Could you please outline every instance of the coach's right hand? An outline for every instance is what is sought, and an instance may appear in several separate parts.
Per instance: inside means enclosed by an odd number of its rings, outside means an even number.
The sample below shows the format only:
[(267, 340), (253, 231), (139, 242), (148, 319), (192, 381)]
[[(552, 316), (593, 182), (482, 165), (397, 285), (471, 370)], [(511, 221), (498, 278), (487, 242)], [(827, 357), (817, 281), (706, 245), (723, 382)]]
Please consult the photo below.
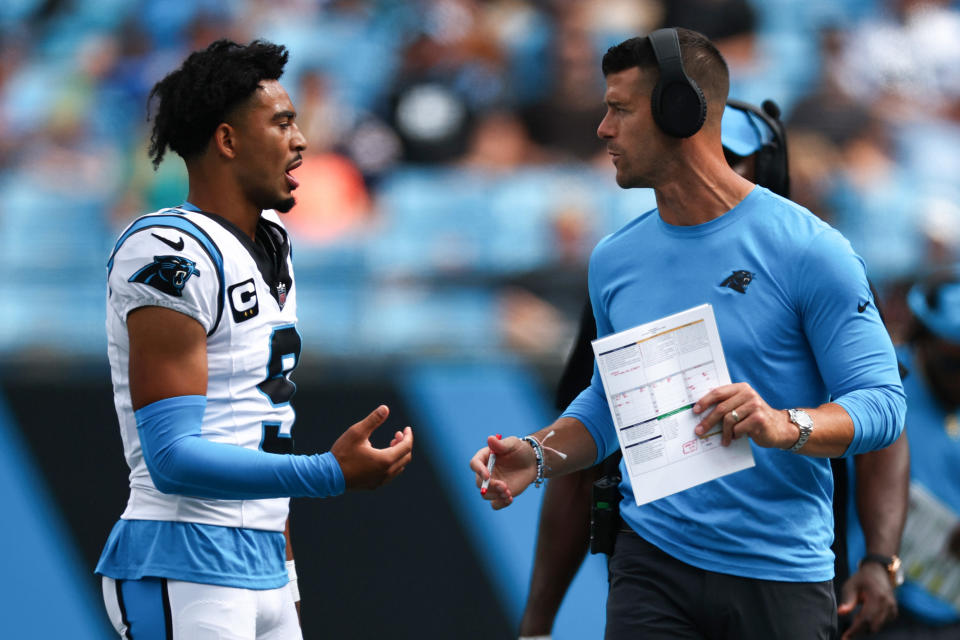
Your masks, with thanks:
[(412, 458), (413, 435), (409, 425), (401, 432), (397, 430), (388, 448), (381, 449), (374, 448), (369, 440), (374, 431), (388, 418), (389, 410), (387, 406), (381, 405), (365, 418), (348, 429), (339, 437), (330, 450), (338, 461), (344, 477), (346, 490), (374, 489), (385, 484), (401, 473)]
[[(502, 440), (490, 435), (487, 440), (488, 446), (479, 450), (470, 461), (470, 467), (475, 473), (477, 488), (481, 487), (483, 480), (489, 477), (490, 481), (487, 492), (481, 497), (491, 502), (491, 507), (496, 511), (512, 504), (514, 497), (519, 495), (536, 480), (537, 474), (536, 458), (532, 448), (525, 442), (516, 437), (509, 437)], [(491, 452), (497, 456), (492, 474), (487, 472), (487, 464)]]

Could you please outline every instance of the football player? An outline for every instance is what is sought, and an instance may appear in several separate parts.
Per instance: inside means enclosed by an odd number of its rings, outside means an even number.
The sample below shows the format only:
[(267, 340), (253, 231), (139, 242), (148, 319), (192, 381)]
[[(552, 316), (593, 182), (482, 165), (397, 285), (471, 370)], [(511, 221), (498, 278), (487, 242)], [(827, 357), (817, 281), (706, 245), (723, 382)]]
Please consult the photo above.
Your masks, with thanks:
[(375, 449), (367, 439), (389, 416), (383, 405), (344, 432), (327, 453), (292, 455), (293, 410), (289, 402), (296, 388), (290, 377), (300, 358), (301, 338), (297, 328), (297, 297), (288, 236), (277, 213), (292, 209), (297, 181), (293, 174), (307, 145), (296, 123), (296, 112), (279, 79), (289, 56), (286, 48), (260, 40), (244, 46), (223, 39), (194, 54), (153, 88), (149, 100), (157, 100), (149, 154), (157, 167), (169, 148), (184, 159), (189, 177), (187, 202), (139, 218), (122, 232), (108, 262), (107, 331), (114, 396), (130, 481), (128, 505), (110, 535), (96, 570), (102, 577), (105, 606), (116, 630), (123, 638), (231, 638), (255, 640), (300, 638), (295, 572), (287, 535), (289, 497), (333, 497), (349, 489), (374, 489), (399, 474), (411, 458), (413, 436), (410, 427), (396, 432), (388, 448)]

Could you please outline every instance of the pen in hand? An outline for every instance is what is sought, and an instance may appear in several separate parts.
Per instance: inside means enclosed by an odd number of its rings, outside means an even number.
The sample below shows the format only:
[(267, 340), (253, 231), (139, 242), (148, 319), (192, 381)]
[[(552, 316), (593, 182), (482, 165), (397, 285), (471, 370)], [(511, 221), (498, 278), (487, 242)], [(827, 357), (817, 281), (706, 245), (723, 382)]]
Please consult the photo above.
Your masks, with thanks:
[[(492, 472), (496, 459), (496, 453), (491, 452), (488, 460), (487, 467), (488, 476), (483, 480), (480, 491), (482, 496), (486, 494), (489, 484)], [(495, 434), (498, 440), (502, 438), (501, 434)]]

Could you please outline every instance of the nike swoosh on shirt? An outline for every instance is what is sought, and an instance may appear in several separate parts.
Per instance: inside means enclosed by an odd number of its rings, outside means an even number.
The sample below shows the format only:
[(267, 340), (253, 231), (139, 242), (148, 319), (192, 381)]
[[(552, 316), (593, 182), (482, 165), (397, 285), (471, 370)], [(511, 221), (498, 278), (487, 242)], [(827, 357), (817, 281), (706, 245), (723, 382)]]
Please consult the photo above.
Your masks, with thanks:
[(870, 303), (870, 299), (865, 302), (861, 303), (858, 302), (858, 311), (859, 313), (863, 313)]
[(182, 251), (184, 247), (184, 241), (181, 236), (176, 243), (166, 238), (156, 234), (152, 233), (151, 235), (160, 240), (172, 248), (176, 251)]

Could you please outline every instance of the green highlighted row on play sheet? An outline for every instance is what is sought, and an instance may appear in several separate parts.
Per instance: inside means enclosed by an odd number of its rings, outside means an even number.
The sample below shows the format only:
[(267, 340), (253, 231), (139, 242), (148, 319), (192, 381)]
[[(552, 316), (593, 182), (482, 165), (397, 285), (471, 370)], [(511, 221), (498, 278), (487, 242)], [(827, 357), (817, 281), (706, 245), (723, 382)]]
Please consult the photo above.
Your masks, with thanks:
[(670, 417), (674, 415), (692, 408), (695, 405), (692, 403), (685, 406), (683, 406), (657, 417), (657, 420), (662, 420)]

